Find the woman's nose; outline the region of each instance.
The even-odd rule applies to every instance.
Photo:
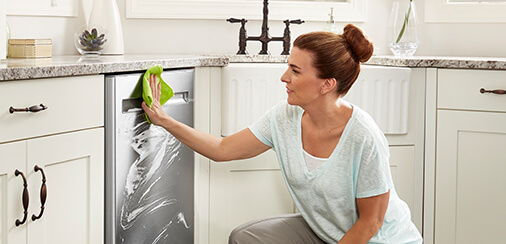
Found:
[[[288,74],[287,76],[288,69],[282,74],[281,78],[281,82],[288,83],[289,81]]]

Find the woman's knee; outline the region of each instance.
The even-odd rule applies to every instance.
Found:
[[[276,217],[272,217],[250,221],[235,228],[231,233],[229,237],[229,244],[236,244],[255,243],[259,243],[262,241],[266,241],[265,234],[271,238],[275,238],[267,232],[271,232],[273,223],[278,217]]]
[[[229,244],[233,244],[260,243],[264,244],[285,243],[302,243],[306,244],[311,243],[323,243],[314,233],[307,224],[300,214],[290,214],[251,221],[239,226],[232,231],[229,237]]]

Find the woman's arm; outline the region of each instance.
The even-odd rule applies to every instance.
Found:
[[[359,244],[363,243],[366,244],[377,232],[383,224],[385,214],[387,210],[389,199],[390,190],[388,192],[380,195],[367,198],[357,198],[356,200],[359,217],[357,221],[343,237],[337,244]]]
[[[181,142],[200,154],[215,161],[225,161],[248,158],[255,156],[264,152],[270,148],[257,139],[249,129],[245,129],[239,132],[224,138],[214,136],[204,132],[199,131],[176,120],[171,117],[164,112],[160,103],[161,83],[156,86],[156,75],[150,76],[150,86],[152,90],[153,98],[153,102],[150,109],[145,102],[141,103],[143,108],[152,123],[163,127]]]

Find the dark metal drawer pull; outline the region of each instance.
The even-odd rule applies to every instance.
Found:
[[[46,200],[47,194],[46,181],[46,177],[42,168],[36,165],[35,166],[34,168],[35,172],[36,172],[40,170],[42,175],[42,182],[40,194],[41,206],[41,210],[38,216],[37,217],[34,213],[32,216],[32,220],[34,221],[41,218],[44,212],[45,207],[44,207]]]
[[[480,91],[480,93],[488,93],[499,94],[501,95],[506,94],[506,90],[499,89],[493,90],[487,90],[483,88],[481,88]]]
[[[40,105],[35,105],[30,107],[22,108],[15,108],[11,106],[9,109],[9,111],[11,114],[15,112],[38,112],[43,110],[47,110],[45,109],[49,108],[41,103]]]
[[[21,221],[18,219],[16,220],[15,225],[18,226],[23,224],[26,222],[28,213],[29,197],[27,186],[28,186],[26,178],[24,174],[20,171],[16,169],[15,172],[15,176],[21,175],[23,179],[23,185],[24,187],[22,197],[24,212],[24,216],[22,221]]]

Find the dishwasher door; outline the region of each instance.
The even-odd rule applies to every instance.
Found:
[[[142,98],[131,96],[143,73],[106,75],[106,217],[105,236],[107,244],[136,243],[182,243],[186,244],[194,242],[194,152],[162,128],[146,122],[141,106]],[[161,76],[173,89],[175,94],[163,107],[165,112],[177,120],[193,127],[193,91],[194,69],[181,69],[164,71]]]

